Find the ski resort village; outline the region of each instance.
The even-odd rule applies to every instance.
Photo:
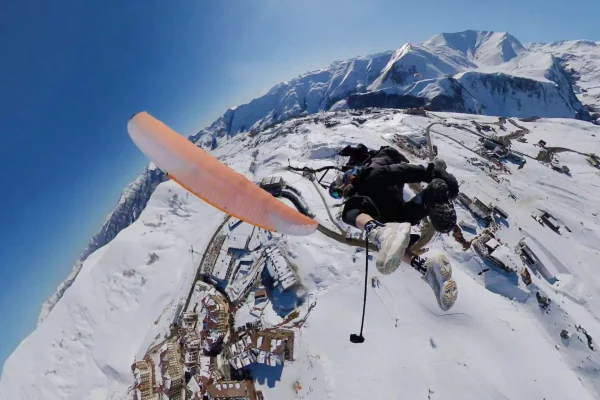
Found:
[[[573,240],[581,226],[596,226],[595,196],[561,198],[548,182],[551,178],[568,187],[574,179],[598,179],[600,171],[587,160],[594,155],[567,146],[567,132],[581,135],[581,141],[590,143],[600,128],[582,129],[582,123],[560,120],[499,118],[423,112],[369,109],[331,113],[287,122],[253,138],[237,138],[216,151],[221,160],[241,169],[241,162],[251,166],[257,184],[291,206],[316,217],[322,223],[320,239],[306,240],[272,233],[227,216],[220,220],[203,249],[194,244],[186,251],[196,267],[196,275],[187,296],[175,308],[169,329],[132,367],[134,382],[130,389],[136,399],[272,399],[291,397],[327,398],[321,373],[329,375],[321,358],[326,354],[336,360],[336,369],[350,368],[343,353],[348,351],[367,362],[370,356],[344,344],[343,332],[333,341],[322,336],[339,325],[352,329],[350,322],[358,322],[360,265],[364,253],[362,233],[343,224],[337,202],[324,196],[314,176],[297,171],[300,164],[320,167],[341,161],[335,154],[338,144],[354,140],[373,145],[393,145],[417,164],[429,158],[426,135],[435,142],[434,152],[447,155],[461,178],[461,192],[455,202],[459,219],[453,235],[434,237],[428,245],[450,254],[459,272],[459,299],[456,312],[440,315],[427,286],[405,269],[396,282],[372,272],[370,276],[368,312],[378,316],[366,319],[387,333],[368,329],[382,343],[371,343],[379,357],[387,357],[386,342],[412,352],[397,341],[426,342],[433,360],[439,346],[455,346],[457,366],[468,369],[463,359],[482,365],[487,362],[468,350],[468,339],[457,343],[420,326],[421,339],[411,337],[409,332],[420,319],[414,313],[428,312],[426,327],[444,317],[446,328],[464,334],[475,325],[482,333],[467,335],[477,342],[499,334],[512,356],[505,355],[500,348],[486,346],[484,353],[512,366],[516,362],[526,365],[537,388],[536,378],[550,384],[539,359],[572,370],[581,394],[596,390],[600,374],[600,366],[592,333],[597,331],[596,308],[571,297],[586,285],[598,286],[596,278],[582,282],[577,268],[593,268],[598,252],[590,238]],[[479,316],[470,315],[470,291],[480,287],[490,294],[495,313],[483,308]],[[353,296],[336,300],[335,291],[351,284]],[[536,359],[516,355],[523,345],[535,349]],[[504,314],[514,314],[526,318],[513,324]],[[563,386],[560,398],[578,398]],[[477,396],[452,396],[444,398],[485,398],[483,388]],[[415,291],[424,295],[410,301],[405,296]],[[574,252],[564,241],[571,242],[582,251]],[[494,385],[488,376],[486,393]],[[460,368],[455,373],[458,379],[464,379]],[[375,397],[364,398],[386,398],[382,391]],[[380,381],[368,372],[369,380]],[[556,207],[562,201],[570,207]],[[334,299],[326,301],[330,291]],[[559,379],[568,382],[568,374]],[[349,393],[338,387],[338,393]]]
[[[576,41],[524,46],[508,34],[469,31],[435,36],[421,45],[407,44],[396,51],[340,62],[281,84],[249,103],[232,109],[189,140],[266,192],[256,191],[277,206],[284,205],[318,221],[318,230],[306,236],[285,235],[253,226],[206,203],[152,164],[131,184],[71,276],[45,306],[39,324],[6,361],[0,382],[0,400],[48,399],[121,400],[211,399],[282,400],[398,399],[419,400],[600,400],[600,217],[600,96],[600,44]],[[406,263],[387,276],[376,269],[376,246],[359,230],[341,221],[344,200],[328,194],[329,185],[349,159],[338,154],[346,145],[374,148],[393,146],[413,164],[427,165],[433,158],[442,159],[461,187],[453,204],[458,219],[450,234],[435,233],[426,220],[410,228],[419,238],[410,250],[424,259],[446,255],[459,294],[452,308],[443,312],[424,276]],[[405,201],[424,190],[425,182],[404,185]],[[229,193],[249,197],[232,184]],[[363,343],[349,340],[362,333]],[[364,326],[361,322],[366,285]]]
[[[295,266],[283,255],[273,234],[233,218],[226,217],[203,254],[196,280],[185,304],[178,309],[167,340],[153,346],[143,359],[133,364],[135,399],[233,399],[263,400],[263,393],[256,389],[253,378],[257,374],[269,374],[271,369],[280,371],[286,361],[293,361],[295,328],[301,327],[307,315],[306,307],[302,316],[299,307],[303,301]]]

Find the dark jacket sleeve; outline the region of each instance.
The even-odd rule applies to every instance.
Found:
[[[430,182],[432,178],[431,170],[421,165],[417,165],[405,163],[386,166],[370,167],[362,169],[360,173],[355,179],[353,184],[359,192],[367,187],[374,189],[384,188],[396,184],[411,183]]]
[[[367,147],[362,144],[358,144],[355,148],[349,145],[344,148],[338,152],[338,154],[345,157],[350,157],[344,169],[345,171],[349,167],[361,164],[370,158],[369,151]]]

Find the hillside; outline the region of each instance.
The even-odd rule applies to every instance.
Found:
[[[589,165],[580,153],[600,152],[600,128],[589,123],[566,119],[510,120],[467,114],[431,113],[427,116],[410,116],[392,109],[323,113],[286,122],[256,135],[238,135],[213,151],[221,160],[254,181],[277,174],[300,193],[321,223],[335,229],[314,186],[300,175],[284,170],[290,159],[293,165],[317,167],[341,162],[334,154],[342,145],[362,143],[375,147],[397,142],[407,135],[420,135],[432,122],[445,123],[432,128],[433,141],[461,184],[461,192],[499,206],[509,214],[508,219],[497,219],[496,238],[504,244],[504,261],[521,269],[525,265],[514,250],[521,239],[526,238],[544,263],[544,270],[530,268],[532,283],[526,284],[518,272],[505,272],[478,255],[472,248],[466,251],[450,236],[436,236],[430,244],[430,253],[442,251],[451,258],[459,290],[458,302],[449,314],[440,311],[429,288],[408,265],[390,276],[380,276],[371,264],[370,275],[381,282],[375,287],[369,286],[364,345],[353,345],[347,338],[359,328],[365,252],[317,233],[307,237],[283,237],[276,239],[296,266],[303,291],[295,291],[311,309],[302,328],[288,327],[296,332],[294,360],[279,368],[254,370],[255,380],[267,399],[313,398],[317,399],[410,398],[471,399],[539,398],[554,399],[600,399],[600,356],[588,347],[587,337],[575,327],[582,326],[595,341],[600,335],[600,281],[594,270],[600,253],[600,222],[597,217],[599,170]],[[7,362],[0,383],[0,399],[128,399],[133,382],[130,365],[167,334],[179,305],[184,302],[207,244],[224,216],[171,181],[160,183],[138,219],[85,261],[81,272],[47,318],[16,350]],[[506,159],[497,165],[482,156],[478,134],[526,138],[526,142],[513,140],[513,148],[527,160],[525,165]],[[555,171],[550,164],[534,160],[543,149],[533,144],[544,139],[555,163],[569,166],[569,175]],[[457,203],[458,219],[476,224],[476,231],[463,230],[467,241],[482,233],[483,225]],[[559,234],[530,216],[544,212],[552,214],[560,226]],[[264,312],[264,324],[280,323],[275,311]],[[551,300],[549,307],[538,304],[537,292]],[[569,339],[561,338],[562,329],[568,331]],[[414,162],[425,162],[414,155],[409,155]],[[329,207],[337,202],[327,197]]]

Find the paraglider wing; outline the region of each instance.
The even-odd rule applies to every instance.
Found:
[[[234,171],[174,131],[166,125],[144,111],[133,116],[128,122],[128,132],[134,143],[157,167],[166,172],[176,182],[203,200],[217,208],[239,219],[264,229],[292,235],[307,235],[313,233],[318,225],[316,221],[298,212],[275,198],[270,194],[255,185],[244,176]]]

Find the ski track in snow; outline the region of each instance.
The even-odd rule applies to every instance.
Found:
[[[571,178],[531,159],[522,170],[507,162],[509,183],[497,183],[467,161],[474,153],[434,134],[433,140],[467,195],[496,203],[511,215],[497,235],[512,249],[523,236],[533,237],[564,277],[557,287],[532,273],[533,284],[526,288],[518,277],[482,262],[471,249],[465,252],[450,236],[436,236],[429,245],[432,251],[444,251],[452,260],[459,293],[456,305],[448,314],[440,311],[430,288],[411,267],[404,265],[392,275],[381,276],[370,261],[364,345],[350,344],[348,335],[359,332],[362,301],[364,253],[316,233],[307,237],[286,237],[285,242],[311,300],[317,303],[303,328],[296,330],[295,361],[286,363],[280,374],[267,371],[256,380],[268,399],[460,399],[598,399],[600,391],[600,356],[588,349],[585,339],[573,326],[582,325],[596,340],[600,340],[600,279],[596,271],[600,241],[585,238],[600,233],[600,222],[588,211],[598,205],[600,187],[591,184],[600,178],[581,156],[570,157]],[[160,184],[140,219],[87,259],[79,276],[44,322],[21,344],[7,362],[0,383],[0,399],[126,399],[133,380],[130,367],[168,328],[177,307],[191,286],[199,256],[190,254],[189,246],[201,253],[224,216],[171,181]],[[381,114],[363,115],[368,120],[358,127],[351,124],[353,116],[346,112],[317,115],[341,122],[331,129],[311,117],[285,123],[254,137],[238,135],[212,153],[254,181],[277,174],[301,192],[317,219],[331,225],[316,188],[300,175],[284,170],[289,158],[294,166],[318,167],[340,162],[333,151],[347,144],[363,143],[369,147],[388,145],[381,135],[418,133],[437,118],[415,117],[385,109]],[[523,124],[534,138],[542,132],[549,145],[595,131],[600,138],[600,127],[580,122],[565,126],[561,120],[545,119]],[[558,234],[538,224],[530,215],[541,209],[549,210],[573,232]],[[438,117],[475,127],[468,121],[491,122],[494,118],[437,113]],[[457,140],[473,140],[464,131],[437,125],[436,130]],[[535,294],[537,287],[553,300],[548,311],[538,307]],[[586,149],[600,154],[600,141],[588,140]],[[524,152],[535,153],[532,139],[519,145]],[[457,205],[458,218],[472,220],[470,214]],[[559,337],[562,328],[573,335],[567,342]],[[148,255],[154,251],[160,258],[148,266]],[[369,278],[377,276],[381,284],[374,289]],[[165,223],[157,228],[148,224],[159,220]],[[292,386],[297,381],[302,387],[297,393]],[[325,196],[330,207],[337,202]],[[508,189],[518,197],[510,200]],[[587,249],[573,254],[576,247]],[[478,276],[483,267],[491,269]]]

